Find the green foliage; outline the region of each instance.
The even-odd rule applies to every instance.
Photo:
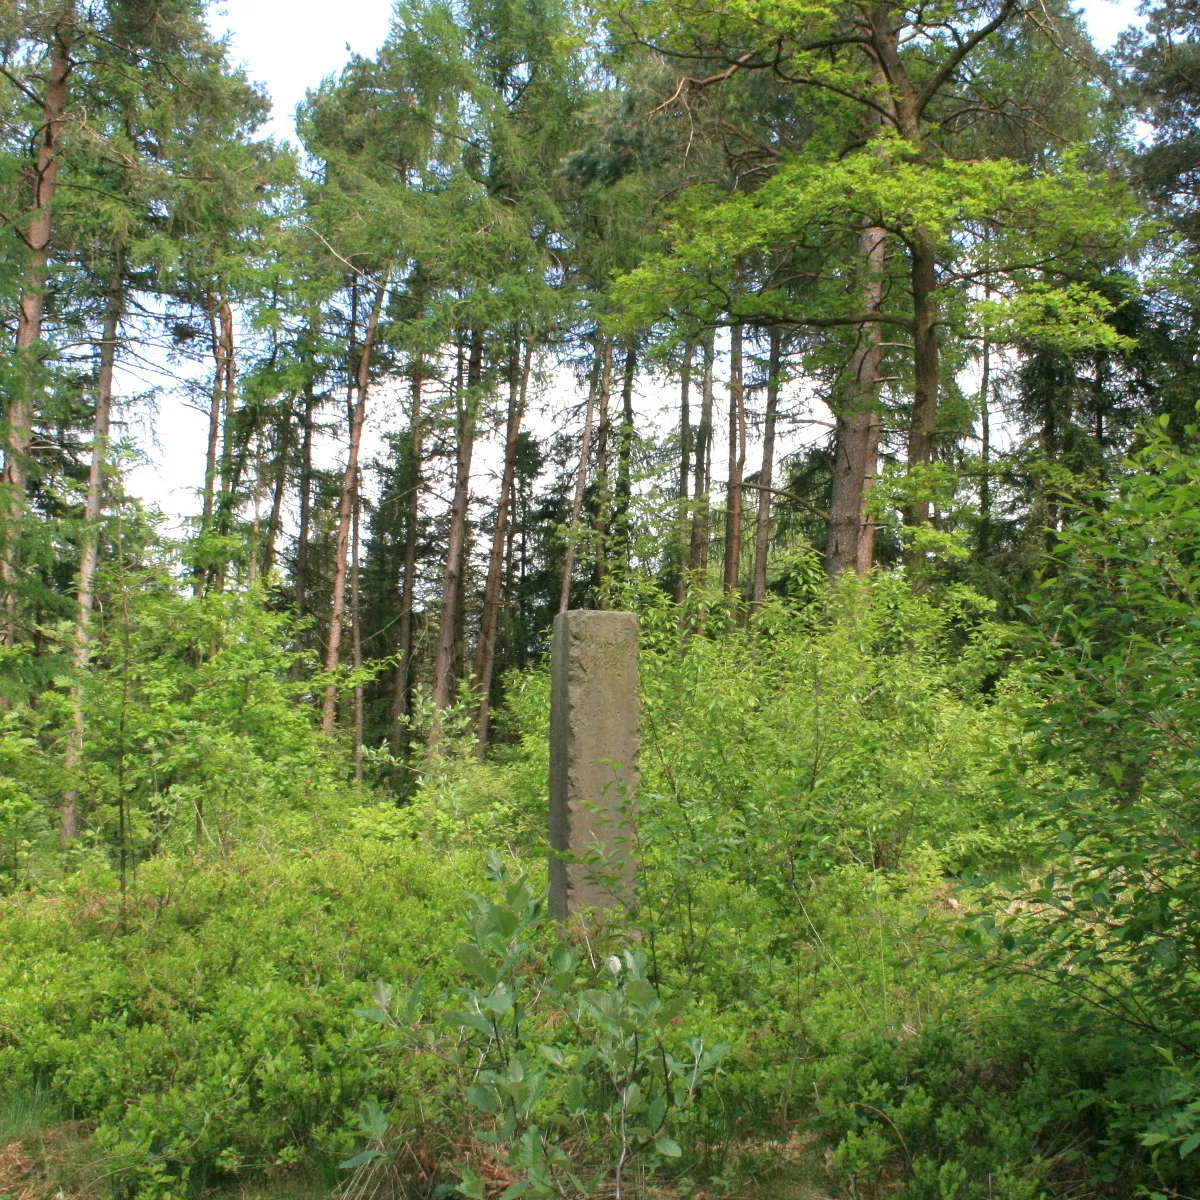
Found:
[[[471,860],[432,859],[418,849],[357,838],[294,851],[269,843],[206,862],[164,855],[140,867],[123,895],[112,875],[100,867],[76,875],[56,893],[13,896],[0,906],[0,1072],[10,1089],[43,1087],[57,1108],[96,1123],[95,1142],[114,1165],[113,1191],[122,1196],[177,1196],[206,1180],[262,1174],[309,1156],[343,1156],[353,1143],[349,1121],[365,1096],[407,1086],[422,1073],[386,1076],[370,1052],[371,1036],[350,1010],[369,999],[371,977],[420,968],[445,979],[454,932],[441,915],[457,907],[459,888],[474,870]]]
[[[488,1128],[475,1131],[476,1140],[500,1154],[517,1179],[501,1193],[510,1200],[523,1196],[541,1200],[573,1193],[588,1197],[612,1187],[619,1196],[631,1176],[645,1178],[684,1153],[671,1130],[730,1047],[695,1036],[683,1040],[674,1027],[687,1004],[684,994],[665,1000],[646,974],[646,955],[628,948],[583,972],[579,955],[563,942],[545,949],[545,895],[534,895],[493,853],[487,875],[501,890],[500,900],[475,895],[468,923],[469,939],[455,953],[468,978],[450,1007],[424,1023],[418,1017],[422,980],[416,983],[402,1009],[393,1008],[391,988],[379,985],[377,1006],[362,1015],[398,1029],[413,1050],[433,1051],[456,1067],[464,1099]],[[462,1165],[458,1193],[483,1200],[487,1184],[472,1164]],[[342,1165],[363,1168],[384,1152],[371,1148]],[[366,1131],[380,1143],[387,1131],[372,1124]]]

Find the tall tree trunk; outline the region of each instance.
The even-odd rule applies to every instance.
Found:
[[[94,586],[99,546],[99,520],[103,507],[104,487],[111,423],[114,371],[118,336],[124,309],[124,280],[123,265],[119,254],[111,276],[101,342],[93,427],[93,440],[82,531],[74,646],[72,652],[74,676],[70,690],[72,724],[68,736],[64,765],[69,779],[77,769],[82,757],[86,729],[83,708],[83,674],[88,665],[95,597]],[[78,794],[73,788],[62,797],[59,832],[61,845],[65,848],[78,833]]]
[[[910,242],[914,348],[914,398],[908,448],[909,468],[929,463],[933,460],[934,438],[938,413],[940,377],[940,349],[937,330],[936,269],[936,245],[926,233],[920,231]],[[907,517],[907,524],[921,524],[930,518],[930,502],[920,499],[911,505]]]
[[[709,333],[703,348],[703,361],[701,413],[697,430],[695,451],[694,502],[691,541],[690,565],[693,573],[707,570],[710,508],[711,456],[713,425],[713,390],[714,337]]]
[[[680,425],[680,465],[677,495],[679,503],[678,522],[677,574],[675,596],[676,602],[682,604],[686,595],[686,566],[688,553],[689,533],[688,513],[689,481],[693,441],[690,412],[690,395],[695,344],[690,341],[686,344],[681,373]]]
[[[742,540],[743,484],[746,454],[746,432],[743,363],[743,328],[740,322],[735,322],[731,331],[730,379],[729,386],[729,438],[727,500],[723,586],[726,593],[732,597],[739,589]]]
[[[360,611],[360,530],[361,508],[361,472],[356,476],[353,503],[351,561],[351,609],[353,665],[356,671],[362,667],[362,647]],[[364,694],[361,682],[356,682],[354,690],[354,778],[357,783],[362,783],[364,776],[364,756],[363,751],[364,729]]]
[[[624,579],[628,577],[631,566],[632,538],[630,510],[632,499],[632,461],[635,438],[635,422],[633,404],[633,396],[637,362],[637,343],[632,338],[627,347],[623,365],[622,386],[622,414],[617,446],[618,461],[616,482],[614,492],[614,556]]]
[[[221,445],[222,409],[227,390],[226,377],[229,361],[227,353],[226,322],[227,304],[222,300],[217,310],[213,311],[214,301],[211,297],[207,305],[214,366],[214,378],[210,398],[209,421],[200,529],[199,533],[202,556],[204,552],[204,537],[212,531],[216,504],[218,461]],[[194,569],[193,591],[196,596],[203,594],[210,573],[201,560]],[[229,334],[231,340],[232,332],[230,323]]]
[[[412,367],[410,417],[407,450],[409,458],[407,481],[405,543],[398,639],[399,660],[396,666],[393,681],[392,720],[393,724],[392,753],[398,757],[403,748],[404,730],[401,718],[411,713],[413,636],[413,623],[423,457],[423,415],[422,411],[424,362],[417,356]]]
[[[829,537],[826,558],[827,572],[832,579],[845,570],[869,571],[873,558],[874,524],[867,514],[867,494],[877,471],[878,449],[882,426],[879,397],[882,351],[882,328],[877,322],[860,327],[857,346],[849,364],[845,401],[836,415],[836,446],[829,515]],[[887,233],[882,228],[867,225],[860,236],[860,250],[865,266],[863,302],[865,312],[876,312],[882,302]]]
[[[594,502],[595,506],[595,516],[593,522],[595,537],[594,587],[598,594],[606,576],[609,547],[608,543],[610,508],[609,454],[611,437],[610,407],[612,383],[612,345],[606,342],[602,368],[601,388],[598,398],[597,453]]]
[[[756,527],[755,558],[752,591],[752,606],[756,612],[765,602],[767,583],[767,564],[770,539],[771,502],[779,386],[781,340],[779,328],[772,325],[770,333],[762,466],[760,470]]]
[[[262,557],[262,574],[265,580],[273,569],[282,522],[283,501],[285,497],[294,436],[294,409],[296,396],[293,392],[288,398],[286,407],[282,414],[279,436],[279,446],[275,468],[271,510],[268,522],[267,535]]]
[[[331,677],[339,666],[342,629],[345,615],[347,572],[354,503],[357,488],[359,455],[370,380],[370,362],[379,320],[387,290],[387,274],[377,288],[357,369],[357,399],[352,411],[350,423],[348,457],[339,500],[339,522],[335,553],[333,592],[325,664],[326,671]],[[325,690],[322,717],[322,731],[328,734],[333,732],[336,720],[337,698],[337,684],[331,679]]]
[[[299,487],[299,522],[296,558],[294,572],[295,604],[297,615],[301,617],[306,615],[311,522],[314,418],[316,404],[313,381],[309,378],[304,385],[304,408]]]
[[[45,313],[45,297],[53,224],[52,205],[56,190],[58,167],[58,143],[66,112],[68,80],[72,70],[70,32],[74,23],[75,5],[66,3],[51,48],[51,61],[42,103],[41,125],[37,135],[37,156],[30,173],[31,193],[29,211],[33,214],[23,238],[29,250],[18,314],[16,356],[19,367],[17,385],[9,397],[4,473],[0,479],[0,499],[4,503],[5,528],[0,527],[0,583],[4,591],[5,619],[4,642],[15,644],[17,611],[16,590],[18,564],[17,531],[25,505],[28,487],[28,461],[34,418],[35,360],[34,349],[42,336]]]
[[[216,528],[221,535],[228,535],[231,527],[238,472],[235,462],[235,433],[234,428],[236,389],[236,363],[232,309],[227,301],[221,305],[220,320],[224,362],[224,390],[221,403],[221,483],[219,504],[217,509]],[[210,570],[210,578],[217,593],[224,591],[228,562],[226,552],[222,549],[220,563]]]
[[[593,367],[590,376],[579,462],[570,521],[558,610],[561,614],[568,609],[574,562],[583,504],[586,488],[596,402],[600,391],[608,374],[611,357],[611,345],[597,340],[594,351]],[[524,538],[521,552],[524,556]]]
[[[990,342],[985,336],[982,349],[982,365],[980,395],[979,400],[981,440],[980,523],[977,541],[977,553],[981,559],[987,554],[989,540],[992,502],[990,472],[991,454],[990,405],[991,382],[990,377]]]
[[[487,575],[475,665],[475,685],[480,698],[476,727],[477,748],[481,756],[486,749],[489,731],[491,686],[494,669],[506,531],[514,483],[519,435],[526,405],[533,350],[531,343],[526,344],[522,363],[517,340],[513,350],[503,472]]]
[[[255,481],[253,491],[253,511],[247,553],[247,586],[252,589],[257,585],[260,554],[259,548],[262,529],[261,515],[263,486],[263,468],[261,447],[255,470]]]
[[[472,335],[465,387],[457,390],[457,456],[455,489],[452,503],[443,591],[442,609],[435,651],[433,697],[434,707],[440,711],[449,707],[454,697],[457,632],[459,626],[465,570],[470,496],[470,475],[480,398],[480,385],[482,377],[483,335],[476,330]],[[431,742],[436,742],[439,732],[436,728],[431,731]]]

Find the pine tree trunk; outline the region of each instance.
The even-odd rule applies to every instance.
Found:
[[[475,666],[475,686],[479,695],[476,734],[478,752],[482,755],[486,749],[489,731],[491,686],[494,669],[506,532],[515,476],[518,441],[526,404],[532,359],[532,345],[527,342],[522,363],[519,358],[519,341],[513,350],[503,472],[487,575]]]
[[[216,501],[218,460],[221,444],[222,408],[226,391],[227,356],[224,317],[228,307],[223,301],[219,307],[220,325],[212,308],[213,300],[209,299],[208,312],[214,367],[214,378],[210,397],[209,424],[199,537],[202,551],[205,536],[212,531]],[[196,596],[203,594],[209,573],[201,561],[194,569],[193,592]]]
[[[612,384],[612,344],[606,342],[602,361],[601,386],[598,399],[597,440],[597,455],[595,481],[595,516],[593,522],[595,537],[594,588],[598,595],[603,584],[607,570],[610,505],[609,453],[611,436],[610,408]]]
[[[698,573],[707,570],[710,506],[711,456],[713,425],[713,382],[714,338],[710,333],[704,344],[701,407],[701,414],[697,430],[695,451],[694,498],[690,560],[691,571]]]
[[[216,517],[216,529],[222,535],[228,535],[232,524],[234,496],[236,490],[234,453],[235,447],[234,425],[236,388],[236,365],[232,308],[226,300],[221,306],[220,321],[224,363],[224,389],[221,401],[221,443],[220,496]],[[228,562],[226,552],[222,548],[220,563],[214,568],[210,568],[210,579],[217,593],[224,592]]]
[[[66,113],[68,79],[73,68],[68,31],[74,23],[75,4],[66,4],[56,32],[42,105],[42,121],[37,136],[37,156],[31,171],[31,219],[23,236],[29,251],[18,315],[16,355],[20,370],[8,404],[4,471],[0,479],[7,529],[0,527],[0,583],[4,591],[5,618],[4,643],[15,644],[17,615],[16,592],[18,557],[16,532],[24,510],[28,487],[28,460],[34,419],[33,378],[36,365],[33,350],[42,336],[45,311],[45,296],[53,223],[52,206],[56,190],[58,167],[58,143]]]
[[[686,570],[689,543],[688,502],[693,437],[692,433],[690,411],[690,395],[695,344],[690,341],[686,344],[681,373],[680,425],[680,464],[677,497],[679,502],[678,525],[677,575],[675,597],[677,603],[682,604],[686,596],[687,575]]]
[[[354,501],[357,490],[359,452],[369,390],[371,357],[379,320],[387,290],[387,276],[377,288],[362,349],[359,357],[357,375],[357,399],[352,411],[350,423],[348,457],[339,499],[339,522],[335,553],[333,592],[325,662],[326,672],[331,676],[336,672],[340,662],[340,646],[346,605],[347,575]],[[336,720],[337,684],[331,679],[325,690],[322,717],[322,730],[329,735],[333,732]]]
[[[770,538],[771,504],[776,428],[779,393],[780,355],[780,333],[777,326],[770,329],[770,342],[764,425],[763,455],[759,478],[758,504],[756,526],[755,559],[752,592],[752,606],[756,612],[765,602],[767,584],[767,566]]]
[[[570,521],[558,610],[560,613],[568,610],[573,569],[583,503],[586,489],[595,410],[604,372],[602,361],[611,351],[606,344],[602,352],[597,340],[586,405],[579,462]]]
[[[479,393],[482,375],[483,335],[477,331],[472,336],[465,388],[457,390],[457,458],[455,488],[452,505],[443,588],[442,609],[435,652],[433,694],[434,707],[440,711],[449,707],[454,698],[457,633],[459,627],[465,570],[470,497],[470,475],[480,398]],[[435,727],[431,732],[431,744],[436,742],[440,731]]]
[[[274,565],[278,540],[281,531],[283,502],[285,496],[294,435],[294,408],[296,396],[293,392],[288,398],[286,408],[281,415],[281,424],[279,434],[279,447],[275,469],[271,510],[268,522],[267,535],[262,557],[262,574],[264,579],[269,577]]]
[[[398,638],[399,661],[396,666],[393,681],[392,719],[393,723],[392,753],[398,757],[403,748],[404,728],[400,719],[411,713],[413,626],[423,455],[422,396],[424,364],[419,357],[413,366],[408,447],[409,461],[404,560]]]
[[[731,331],[730,381],[729,386],[729,453],[723,583],[724,591],[732,597],[739,590],[742,538],[743,484],[746,453],[746,433],[743,367],[743,326],[737,321]]]
[[[990,402],[991,379],[990,342],[985,336],[982,349],[982,369],[979,405],[980,409],[981,453],[980,518],[976,552],[980,560],[987,555],[990,535],[991,509],[992,505],[990,471],[991,457]]]
[[[95,597],[94,587],[99,547],[98,523],[103,506],[104,487],[111,422],[114,371],[118,336],[124,309],[124,266],[119,255],[110,282],[102,334],[93,426],[93,440],[82,531],[74,647],[72,652],[74,677],[70,690],[72,722],[68,735],[64,765],[68,778],[77,770],[82,757],[86,729],[83,708],[83,674],[88,666]],[[59,842],[65,849],[78,832],[78,793],[73,789],[64,794],[60,810]]]
[[[937,332],[936,269],[936,246],[928,235],[921,233],[912,239],[910,246],[913,307],[914,363],[914,396],[911,428],[908,444],[908,463],[910,468],[932,462],[934,437],[938,413],[940,377],[940,349]],[[907,524],[918,524],[929,520],[930,504],[926,499],[914,502],[907,515]]]
[[[353,665],[356,671],[362,666],[362,648],[360,610],[360,530],[361,508],[361,475],[356,475],[353,503],[351,559],[351,608]],[[362,684],[356,682],[354,690],[354,778],[357,783],[362,783],[364,776],[363,742],[364,738],[364,694]]]
[[[305,405],[304,409],[299,488],[299,522],[296,558],[294,572],[295,606],[298,617],[306,616],[311,521],[314,417],[316,404],[313,381],[309,378],[304,385]]]
[[[631,570],[632,538],[630,510],[632,499],[632,460],[635,441],[635,422],[633,404],[633,393],[636,376],[637,356],[636,342],[631,339],[627,348],[623,365],[622,388],[622,415],[617,444],[618,459],[616,483],[614,491],[614,556],[625,579]]]
[[[882,428],[879,399],[882,329],[876,322],[859,329],[859,342],[849,365],[845,403],[836,415],[835,459],[829,514],[829,538],[825,563],[831,579],[846,569],[864,573],[872,566],[874,543],[874,524],[866,510],[867,495],[877,469],[879,442]],[[866,277],[863,292],[864,311],[876,312],[882,302],[884,269],[886,257],[886,231],[876,226],[865,226],[860,238],[860,252],[865,264]]]

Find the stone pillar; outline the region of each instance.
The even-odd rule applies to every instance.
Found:
[[[598,611],[568,611],[556,617],[553,634],[550,751],[550,914],[561,921],[578,909],[632,904],[637,896],[634,826],[630,808],[639,782],[637,766],[639,714],[637,615],[630,613]]]

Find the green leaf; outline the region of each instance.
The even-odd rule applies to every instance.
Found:
[[[494,1090],[489,1086],[478,1084],[471,1084],[466,1089],[466,1097],[471,1104],[478,1109],[491,1115],[498,1114],[501,1110],[501,1104]]]
[[[484,1200],[486,1193],[484,1180],[469,1167],[464,1166],[461,1173],[460,1182],[457,1187],[457,1191],[469,1200]]]
[[[655,1147],[657,1151],[665,1157],[676,1158],[681,1157],[682,1153],[682,1149],[676,1141],[667,1137],[660,1137],[655,1139]]]
[[[345,1170],[354,1170],[383,1156],[383,1151],[376,1148],[371,1148],[363,1151],[351,1158],[339,1163],[339,1168]]]

